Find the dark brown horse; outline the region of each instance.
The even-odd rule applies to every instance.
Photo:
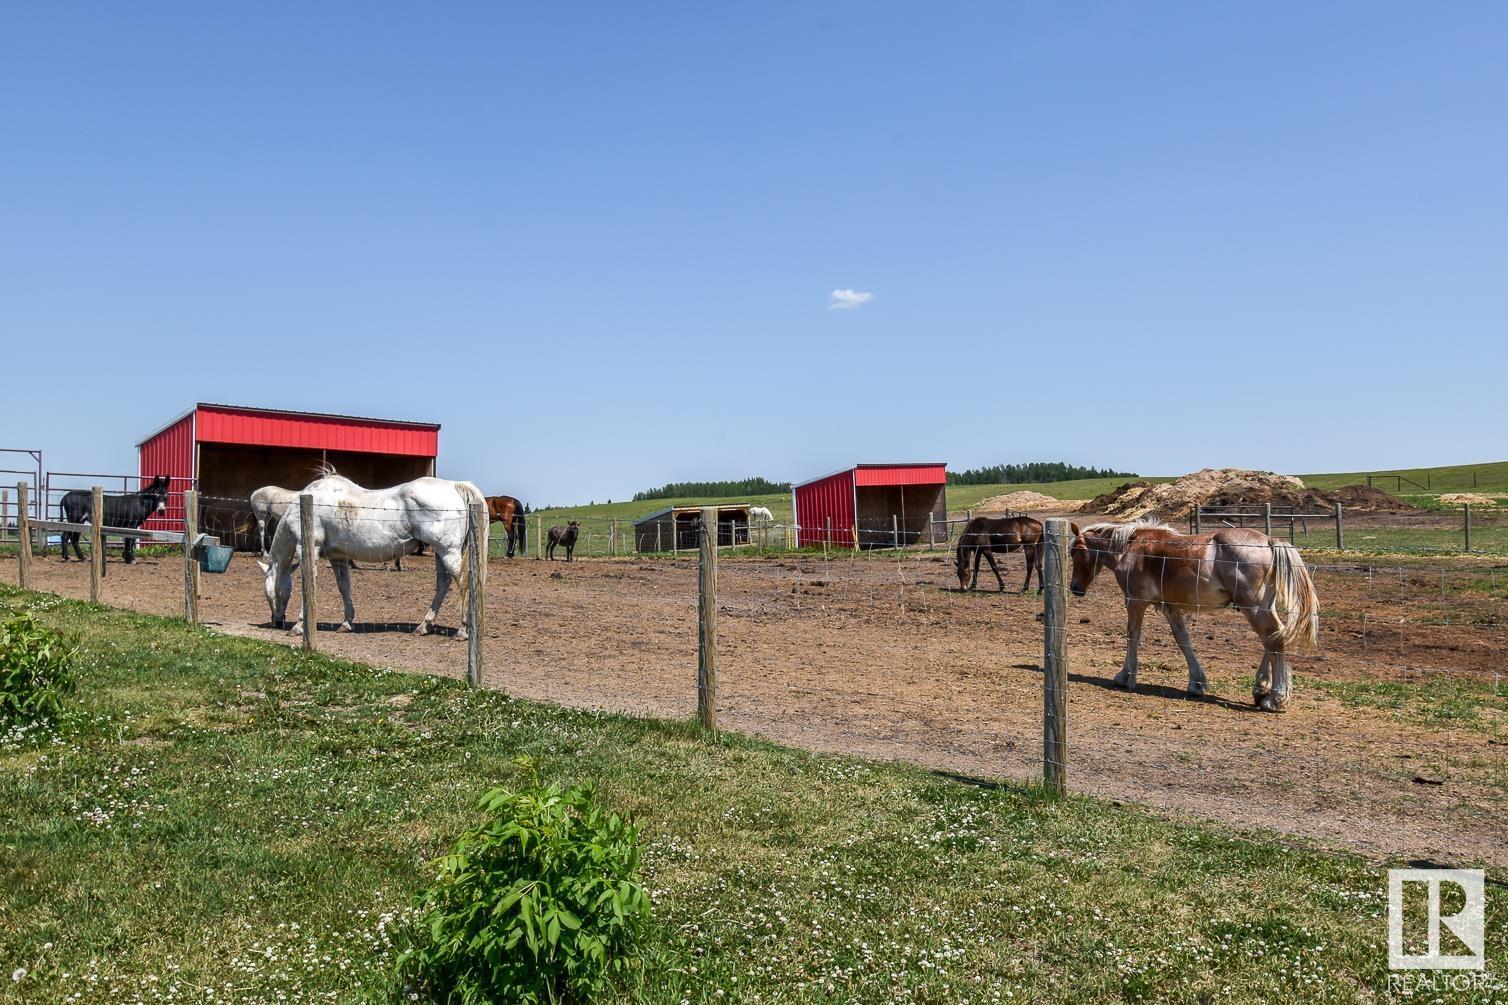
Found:
[[[956,552],[956,569],[960,589],[976,590],[981,558],[985,559],[996,576],[1000,591],[1004,593],[1005,585],[993,554],[1020,550],[1024,552],[1026,563],[1026,577],[1021,593],[1029,588],[1033,570],[1037,572],[1039,593],[1042,589],[1040,544],[1043,536],[1043,525],[1035,519],[1023,516],[1009,517],[978,516],[968,522],[960,536]],[[972,580],[967,585],[969,558],[973,559]]]
[[[517,498],[507,495],[486,497],[490,521],[503,523],[507,536],[506,556],[511,559],[515,554],[515,542],[521,554],[526,552],[525,517],[522,503]]]
[[[547,533],[546,555],[550,561],[554,561],[554,553],[557,546],[563,546],[566,550],[566,562],[573,562],[573,552],[579,536],[579,525],[577,521],[572,520],[564,527],[558,525],[550,527]]]

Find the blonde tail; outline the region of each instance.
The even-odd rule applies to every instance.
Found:
[[[483,512],[480,541],[478,543],[478,553],[481,558],[481,581],[484,586],[486,581],[490,526],[485,498],[478,487],[469,482],[457,482],[456,486],[463,503],[469,509],[476,504],[480,504]],[[463,548],[459,582],[460,598],[463,612],[469,608],[470,580],[469,576],[470,552],[469,548]]]
[[[1297,549],[1287,542],[1275,541],[1272,543],[1273,559],[1271,567],[1276,591],[1275,608],[1284,619],[1277,635],[1286,648],[1302,645],[1317,647],[1319,616],[1319,603],[1312,577]]]

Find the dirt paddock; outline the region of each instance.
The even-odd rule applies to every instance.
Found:
[[[1070,600],[1069,785],[1077,791],[1150,805],[1168,812],[1267,828],[1370,854],[1508,865],[1508,698],[1504,643],[1505,571],[1482,568],[1375,569],[1360,565],[1320,568],[1323,652],[1296,656],[1294,701],[1284,716],[1256,712],[1249,693],[1261,646],[1237,612],[1209,611],[1197,618],[1192,638],[1211,680],[1205,699],[1185,698],[1186,669],[1164,621],[1149,614],[1136,694],[1111,686],[1123,654],[1124,612],[1113,579],[1100,580],[1087,598]],[[719,716],[722,726],[811,749],[906,761],[974,779],[1041,777],[1041,600],[1033,595],[958,592],[945,556],[923,552],[902,557],[724,559],[719,574]],[[693,561],[601,560],[551,563],[522,559],[491,562],[487,593],[486,684],[523,698],[640,714],[687,717],[695,714],[696,570]],[[340,601],[327,566],[319,578],[320,649],[381,666],[460,676],[466,647],[448,633],[416,638],[407,632],[426,609],[435,580],[428,559],[410,558],[403,573],[366,570],[354,574],[357,632],[336,633]],[[237,555],[228,574],[203,576],[201,618],[218,630],[287,644],[292,637],[270,625],[259,572],[251,556]],[[102,599],[113,606],[172,616],[181,614],[182,562],[174,556],[110,564]],[[71,597],[87,597],[87,566],[60,563],[55,553],[34,563],[35,587]],[[461,609],[454,593],[441,611],[441,628],[454,629]],[[1008,585],[1020,588],[1021,559],[1004,561]],[[1466,715],[1450,697],[1463,691],[1479,698]],[[15,583],[15,558],[0,559],[0,577]]]

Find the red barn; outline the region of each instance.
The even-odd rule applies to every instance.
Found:
[[[896,463],[888,464],[862,464],[795,485],[792,490],[799,546],[819,545],[829,538],[829,525],[832,545],[853,547],[856,535],[860,547],[888,547],[945,539],[946,525],[940,522],[935,532],[932,520],[946,520],[946,465],[942,463]]]
[[[229,542],[234,537],[248,545],[249,494],[265,484],[298,489],[317,477],[321,464],[331,463],[340,473],[367,487],[385,487],[434,473],[438,447],[439,424],[201,403],[138,443],[140,475],[146,480],[159,473],[174,476],[174,490],[165,519],[148,521],[147,528],[182,530],[183,513],[180,485],[192,484],[201,494],[201,528]]]

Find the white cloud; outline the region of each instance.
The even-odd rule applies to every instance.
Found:
[[[853,310],[871,301],[874,296],[872,292],[858,291],[851,289],[836,289],[831,292],[829,310]]]

